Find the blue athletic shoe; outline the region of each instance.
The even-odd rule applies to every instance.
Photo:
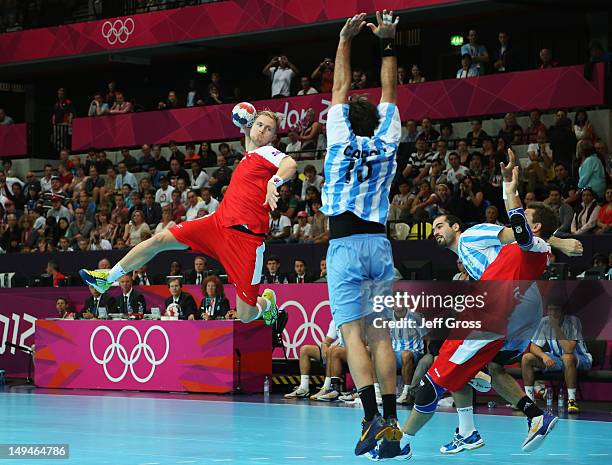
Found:
[[[409,441],[409,435],[403,435],[401,441],[390,441],[383,439],[379,445],[378,445],[372,450],[368,452],[367,456],[370,460],[379,461],[391,458],[398,460],[409,460],[412,456],[412,452]]]
[[[468,437],[464,437],[459,434],[459,429],[457,428],[452,441],[448,444],[445,445],[440,448],[440,452],[443,454],[455,454],[463,451],[464,450],[471,450],[479,448],[485,445],[484,441],[478,432],[479,431],[473,431]]]
[[[545,412],[541,415],[528,420],[528,434],[522,446],[523,452],[531,452],[540,447],[546,436],[554,427],[558,421],[558,417],[549,412]]]
[[[362,433],[358,442],[355,448],[355,455],[362,455],[374,449],[377,445],[378,441],[385,437],[391,428],[380,414],[376,414],[370,421],[362,420]]]

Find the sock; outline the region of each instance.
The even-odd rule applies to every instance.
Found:
[[[364,411],[364,417],[366,421],[371,421],[373,417],[379,413],[376,402],[375,390],[373,385],[365,386],[358,390],[358,393],[361,400]]]
[[[522,397],[517,404],[517,408],[521,410],[529,419],[534,418],[543,414],[542,410],[538,407],[532,399],[527,396]]]
[[[309,375],[301,375],[301,378],[300,389],[308,391],[309,389]]]
[[[383,407],[383,415],[385,419],[397,418],[396,403],[396,398],[394,394],[386,394],[382,395]]]
[[[403,387],[402,394],[408,394],[408,393],[410,386],[408,385],[404,385]]]
[[[322,388],[328,390],[330,388],[331,384],[331,377],[325,377],[324,383]]]
[[[576,400],[576,388],[569,388],[567,389],[568,393],[568,401],[571,400]]]
[[[472,432],[476,430],[474,423],[473,406],[468,406],[470,407],[458,408],[457,407],[457,411],[459,419],[459,434],[464,437],[469,436]]]
[[[268,310],[270,306],[270,301],[264,298],[264,299],[266,302],[266,307],[264,308],[263,309],[259,303],[260,302],[256,302],[256,306],[258,310],[258,314],[257,315],[253,320],[256,320],[261,318],[264,311]]]
[[[332,390],[336,390],[339,394],[341,391],[341,379],[338,377],[331,377],[331,388]]]
[[[379,383],[374,383],[374,385],[375,393],[376,397],[380,397],[381,395],[380,387]]]
[[[534,386],[525,386],[524,389],[526,394],[533,400],[534,398]]]
[[[114,265],[114,266],[109,272],[108,276],[107,277],[107,283],[113,283],[119,279],[121,277],[126,274],[127,274],[125,270],[121,267],[120,263],[118,263]]]

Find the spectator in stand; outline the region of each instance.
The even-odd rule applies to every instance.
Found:
[[[440,136],[440,133],[434,129],[431,119],[428,117],[424,117],[421,122],[421,130],[416,138],[420,138],[424,139],[427,144],[430,145],[437,141]]]
[[[186,107],[193,107],[197,105],[204,105],[204,100],[203,95],[201,95],[196,85],[196,81],[194,79],[190,79],[188,84],[188,88],[186,94]]]
[[[226,158],[222,155],[217,155],[217,168],[212,174],[209,180],[212,195],[217,198],[220,196],[222,187],[228,185],[231,179],[232,171],[227,165]]]
[[[485,222],[491,224],[499,225],[503,226],[503,224],[499,222],[499,211],[497,207],[493,205],[491,205],[486,208],[485,213]]]
[[[594,148],[597,154],[605,168],[607,168],[609,178],[612,178],[612,158],[610,155],[607,144],[603,140],[599,140],[594,144]],[[24,187],[24,193],[26,190],[25,185]]]
[[[127,219],[129,218],[129,210],[125,204],[125,200],[122,194],[119,193],[114,195],[115,207],[111,212],[110,223],[116,226],[121,226],[127,223]]]
[[[233,166],[237,160],[241,160],[243,155],[235,150],[233,147],[226,143],[220,143],[219,146],[219,154],[224,156],[226,160],[227,166]]]
[[[24,192],[28,193],[32,187],[36,192],[41,192],[41,183],[36,177],[35,173],[31,171],[29,171],[26,175],[26,182],[24,186],[23,187]],[[45,170],[47,169],[45,165]],[[49,166],[51,165],[46,165]],[[49,180],[50,182],[50,177]]]
[[[201,284],[203,295],[198,312],[198,319],[205,320],[210,320],[225,319],[226,315],[230,310],[230,306],[229,301],[224,294],[224,288],[220,279],[216,276],[208,276]]]
[[[97,154],[96,153],[96,158],[95,165],[98,171],[98,173],[102,174],[106,173],[106,172],[109,167],[111,168],[115,165],[107,158],[107,153],[103,150],[99,150]]]
[[[192,284],[201,285],[208,276],[218,274],[217,270],[208,269],[207,264],[207,259],[203,256],[196,256],[194,259],[194,266],[193,270],[190,270],[185,273],[185,283]]]
[[[483,204],[484,200],[484,196],[479,182],[468,176],[463,179],[463,180],[459,186],[460,188],[456,210],[460,218],[466,223],[476,223],[481,222],[484,218],[485,209]]]
[[[216,199],[212,197],[211,192],[209,188],[204,188],[201,192],[201,198],[203,203],[202,208],[206,211],[206,215],[214,213],[218,209],[220,202]]]
[[[556,115],[556,120],[554,125],[549,128],[549,138],[552,150],[555,155],[555,162],[562,163],[569,168],[574,176],[577,174],[577,166],[573,163],[575,155],[577,141],[572,128],[571,120],[565,116],[567,114],[563,111],[558,111]]]
[[[146,159],[147,157],[146,170],[143,165],[142,169],[148,171],[149,171],[151,167],[155,167],[158,172],[163,172],[169,170],[169,164],[165,157],[161,154],[161,147],[156,143],[151,149],[148,144],[145,144],[142,149],[143,153],[147,153]]]
[[[358,69],[354,69],[352,72],[352,75],[351,90],[358,90],[366,88],[366,75],[362,70]]]
[[[2,233],[0,240],[0,248],[6,252],[19,252],[20,248],[19,246],[21,239],[21,230],[18,224],[18,220],[17,215],[13,213],[6,214],[6,224],[0,226]]]
[[[472,179],[477,181],[482,184],[487,182],[489,177],[488,171],[483,167],[482,154],[479,152],[474,152],[472,155],[468,164],[469,174]]]
[[[310,236],[306,238],[308,243],[327,243],[329,239],[329,222],[327,217],[320,211],[321,205],[321,199],[315,199],[312,203],[313,216],[312,216]]]
[[[60,163],[58,169],[58,177],[60,181],[62,190],[68,193],[74,177],[70,170],[69,170],[64,163]]]
[[[404,178],[408,179],[416,187],[424,177],[428,175],[432,160],[434,159],[435,153],[428,150],[427,144],[424,138],[418,137],[416,144],[416,153],[411,154],[407,165],[402,174]]]
[[[43,193],[51,190],[52,186],[51,183],[53,176],[53,169],[52,165],[48,164],[47,163],[44,167],[44,176],[41,178],[40,182],[41,192]]]
[[[398,185],[399,193],[395,194],[390,205],[388,221],[395,221],[407,218],[410,208],[409,209],[410,204],[409,203],[411,195],[410,194],[410,188],[408,182],[403,181]]]
[[[554,67],[558,67],[559,63],[553,59],[551,50],[547,48],[543,48],[539,53],[539,57],[541,63],[539,69],[545,69]]]
[[[542,131],[537,134],[537,143],[529,144],[527,151],[528,156],[530,160],[530,164],[527,170],[527,191],[532,192],[537,192],[541,193],[548,181],[552,180],[554,171],[553,164],[553,153],[547,140],[545,131]]]
[[[125,315],[134,314],[134,313],[142,315],[148,313],[146,303],[145,297],[133,288],[134,283],[131,275],[128,274],[121,277],[118,282],[121,289],[121,294],[117,299],[117,312]]]
[[[457,262],[458,273],[453,276],[452,280],[455,281],[469,281],[470,277],[462,263],[458,258],[456,264]]]
[[[267,258],[266,263],[266,269],[263,274],[261,280],[261,284],[288,284],[288,278],[285,274],[280,272],[280,268],[281,264],[280,260],[276,255],[272,255]]]
[[[136,285],[151,285],[154,283],[152,278],[147,273],[147,266],[143,264],[143,266],[134,270],[132,274],[133,284]]]
[[[509,35],[503,31],[498,34],[500,46],[495,52],[493,66],[496,72],[506,72],[515,71],[516,64],[514,63],[513,52],[509,42]]]
[[[293,226],[292,231],[289,242],[296,243],[303,243],[310,234],[311,225],[308,222],[308,215],[306,211],[300,211],[297,215],[297,222]]]
[[[300,80],[300,84],[301,88],[300,89],[297,93],[297,96],[300,96],[316,94],[319,92],[315,88],[311,86],[310,82],[310,78],[307,76],[302,76]]]
[[[317,146],[318,137],[321,131],[321,124],[316,119],[314,110],[310,107],[306,112],[305,120],[303,121],[299,139],[301,143],[301,151],[311,150],[315,150]]]
[[[162,208],[161,221],[157,225],[154,231],[154,234],[157,234],[166,230],[176,225],[176,224],[172,219],[172,209],[170,205],[168,205]]]
[[[489,62],[489,56],[486,48],[482,45],[477,43],[478,37],[476,30],[471,29],[468,33],[468,43],[463,45],[460,52],[462,56],[469,55],[474,64],[478,70],[478,74],[481,75],[485,74],[485,64]]]
[[[91,296],[85,301],[83,309],[76,315],[76,319],[98,319],[99,313],[99,309],[104,308],[107,315],[116,312],[116,300],[107,293],[101,294],[93,287],[89,285]]]
[[[57,92],[57,100],[54,105],[52,115],[52,125],[57,125],[64,124],[71,125],[73,119],[76,115],[75,109],[72,101],[66,98],[64,88],[59,88]]]
[[[608,234],[612,233],[612,187],[607,187],[605,194],[605,202],[600,208],[597,221],[597,227],[595,231],[596,234]]]
[[[303,172],[304,176],[304,180],[302,186],[302,193],[301,198],[305,199],[306,190],[311,186],[316,187],[320,194],[322,186],[324,182],[324,178],[317,174],[316,168],[312,165],[306,165]]]
[[[415,144],[418,137],[417,125],[415,120],[411,119],[406,121],[406,131],[404,136],[401,141],[401,143],[406,144]]]
[[[54,218],[57,222],[61,218],[66,218],[69,222],[72,218],[72,215],[69,209],[62,205],[62,198],[58,196],[51,197],[51,208],[47,212],[47,218]]]
[[[186,214],[186,208],[184,202],[183,202],[181,193],[178,191],[172,191],[171,196],[171,202],[169,205],[172,210],[172,220],[177,224],[181,222],[183,218]]]
[[[22,186],[18,181],[12,184],[10,191],[7,194],[7,198],[11,200],[15,204],[15,209],[19,212],[23,212],[25,208],[26,202],[26,198],[22,190]]]
[[[574,133],[578,141],[579,140],[587,140],[591,142],[597,139],[597,135],[595,133],[593,129],[592,123],[589,121],[587,112],[583,110],[580,110],[575,113],[575,116],[573,126]]]
[[[55,304],[58,315],[57,317],[63,319],[75,319],[75,312],[71,309],[69,304],[67,298],[63,297],[58,297]]]
[[[525,132],[525,138],[527,143],[535,143],[539,131],[546,131],[546,127],[541,121],[541,112],[536,109],[530,111],[529,117],[530,119],[529,125]]]
[[[296,153],[299,160],[299,154],[297,154],[301,149],[301,142],[299,139],[299,135],[294,127],[288,133],[288,138],[290,142],[286,146],[284,153],[291,154]]]
[[[95,166],[91,166],[89,170],[89,176],[85,183],[85,191],[87,195],[93,197],[95,203],[98,203],[100,198],[100,191],[104,186],[104,180],[99,177],[97,168]]]
[[[96,93],[91,103],[90,104],[88,112],[88,116],[100,116],[108,114],[110,110],[109,106],[104,100],[102,94]]]
[[[176,187],[178,179],[183,179],[186,185],[190,185],[190,179],[189,175],[186,170],[183,169],[178,159],[175,158],[170,161],[170,169],[166,175],[171,185]]]
[[[88,250],[92,251],[107,250],[112,250],[112,245],[110,241],[101,238],[99,233],[95,229],[91,233],[91,237],[88,246]]]
[[[202,142],[200,145],[199,151],[201,166],[204,167],[211,167],[216,164],[216,160],[217,154],[212,150],[209,142]]]
[[[171,295],[164,301],[164,308],[167,309],[169,305],[173,304],[178,306],[178,317],[182,320],[195,320],[197,311],[194,298],[189,294],[182,291],[182,282],[180,278],[173,278],[168,281],[169,290]]]
[[[472,57],[468,54],[463,54],[461,58],[461,68],[457,71],[456,76],[457,79],[461,79],[475,77],[479,76],[479,68],[472,63]]]
[[[271,79],[271,94],[272,98],[289,97],[290,93],[291,81],[299,72],[297,68],[291,63],[285,55],[281,55],[273,58],[263,69],[263,74]]]
[[[511,141],[512,141],[517,130],[521,132],[521,141],[523,138],[523,131],[521,126],[517,122],[515,113],[507,113],[504,117],[503,123],[501,128],[498,133],[498,137],[503,138],[506,143],[506,145],[510,145]]]
[[[68,237],[71,241],[73,246],[77,244],[78,240],[83,239],[89,240],[90,234],[93,228],[93,224],[85,218],[85,210],[81,207],[75,208],[75,220],[71,222],[69,227],[66,233],[66,237]]]
[[[6,114],[4,109],[0,108],[0,125],[7,125],[14,124],[14,122],[12,118]]]
[[[162,214],[162,209],[159,203],[155,202],[155,191],[153,190],[145,191],[144,198],[145,201],[141,208],[144,216],[144,220],[149,226],[150,230],[154,230],[158,224],[161,220]]]
[[[195,160],[199,160],[199,154],[197,153],[196,152],[194,143],[186,143],[185,146],[185,154],[184,165],[186,166],[190,166],[191,161]]]
[[[185,159],[185,154],[180,150],[176,141],[172,140],[170,141],[169,142],[169,147],[171,154],[169,160],[169,164],[170,162],[171,164],[172,160],[177,160],[179,162],[179,166],[182,167],[184,163]]]
[[[131,102],[125,100],[125,95],[121,92],[116,92],[115,97],[116,95],[116,100],[109,112],[111,114],[122,114],[129,113],[133,112],[133,106]]]
[[[131,216],[132,220],[126,227],[123,239],[124,239],[128,247],[132,247],[138,244],[143,241],[142,235],[145,233],[151,234],[150,228],[144,221],[144,216],[142,210],[134,210]]]
[[[581,140],[577,146],[577,159],[580,164],[578,172],[579,173],[578,188],[587,188],[591,189],[598,199],[603,199],[605,195],[606,183],[605,171],[602,163],[594,149],[592,143],[587,140]]]
[[[331,58],[325,58],[314,71],[311,75],[311,80],[319,82],[319,88],[320,92],[324,93],[328,93],[332,91],[334,74],[334,63]]]
[[[398,85],[403,85],[408,84],[408,80],[409,81],[406,69],[404,66],[398,66],[397,71],[397,81]]]
[[[462,166],[467,166],[471,157],[471,153],[469,149],[468,143],[466,139],[460,139],[457,144],[457,149],[456,153],[457,153],[459,157],[459,161]]]
[[[473,119],[471,122],[472,131],[469,132],[466,136],[466,140],[468,145],[475,148],[482,147],[482,142],[483,138],[489,136],[482,128],[482,121],[479,119]]]
[[[431,185],[427,181],[423,180],[418,185],[419,189],[417,193],[409,198],[409,210],[413,220],[418,222],[429,221],[435,212],[434,204],[436,203],[437,199],[435,195],[432,191]]]
[[[135,175],[127,170],[127,165],[123,162],[119,162],[117,166],[119,173],[115,179],[115,183],[114,190],[120,190],[124,184],[129,184],[132,190],[138,189],[138,182]]]
[[[118,226],[110,222],[110,216],[109,211],[105,209],[101,210],[95,214],[95,231],[99,234],[100,239],[110,241],[111,245],[115,238],[117,232]]]
[[[108,90],[108,91],[105,96],[105,102],[109,105],[107,106],[112,107],[116,100],[117,89],[116,82],[114,81],[110,81],[107,86]]]
[[[185,216],[185,220],[190,221],[195,219],[198,217],[198,213],[200,209],[204,208],[204,205],[202,201],[198,199],[197,193],[191,190],[187,195],[187,208]]]
[[[120,237],[118,237],[115,242],[114,247],[114,249],[119,250],[124,250],[128,248],[124,240]]]
[[[535,401],[534,384],[534,370],[551,371],[563,371],[568,395],[568,413],[574,414],[579,412],[576,400],[577,374],[578,370],[590,370],[592,365],[592,357],[587,348],[583,339],[581,322],[576,316],[567,315],[563,305],[554,302],[547,305],[548,315],[542,318],[529,347],[529,352],[524,354],[521,361],[522,372],[526,394]],[[549,351],[544,353],[543,349],[547,344]]]
[[[75,250],[70,246],[70,241],[67,237],[63,236],[59,238],[58,248],[57,251],[60,252],[71,252]]]
[[[298,207],[298,199],[293,193],[288,185],[284,184],[279,189],[279,197],[277,203],[277,210],[283,215],[287,217],[292,221],[297,213]]]
[[[422,76],[421,71],[418,65],[414,64],[411,69],[411,76],[408,82],[411,84],[421,83],[426,81],[424,80],[426,80],[424,76]]]
[[[569,235],[571,230],[571,224],[574,216],[574,212],[571,206],[564,202],[562,196],[560,188],[554,184],[549,187],[548,198],[543,201],[555,211],[559,219],[559,226],[555,232],[555,236],[562,237]]]
[[[301,259],[296,259],[294,262],[294,271],[289,275],[288,279],[289,283],[299,284],[310,283],[314,281],[314,277],[310,275],[307,271],[307,267],[305,261]]]
[[[269,224],[270,230],[266,237],[266,243],[285,243],[289,239],[291,232],[291,220],[286,216],[281,214],[280,210],[278,208],[271,211]]]
[[[199,160],[192,160],[191,163],[191,189],[197,190],[199,192],[204,188],[209,187],[209,177],[207,173],[201,169],[201,165]]]
[[[578,235],[592,233],[597,226],[597,222],[600,208],[595,199],[593,191],[589,188],[584,188],[581,193],[581,197],[582,201],[579,209],[575,214],[571,224],[571,234]]]
[[[452,124],[448,122],[442,122],[440,125],[440,135],[438,139],[439,142],[444,141],[447,149],[454,150],[456,146],[456,141],[454,137]],[[440,149],[437,145],[437,150],[440,151]],[[442,159],[447,162],[446,158]]]
[[[53,260],[48,260],[46,268],[46,273],[52,277],[52,287],[59,287],[60,283],[59,280],[65,280],[66,276],[60,272],[59,266],[57,262]]]
[[[126,204],[129,209],[129,217],[131,218],[132,213],[136,210],[141,210],[141,201],[142,199],[140,193],[137,191],[130,191],[129,185],[124,185],[124,191],[129,191],[129,195],[127,197]]]
[[[180,107],[181,105],[179,103],[176,92],[174,90],[170,90],[168,94],[166,101],[162,101],[158,103],[158,109],[162,110],[163,109],[175,109]]]
[[[320,261],[320,267],[319,274],[317,278],[314,282],[327,282],[327,281],[326,258],[324,256]]]
[[[221,92],[218,86],[211,82],[208,86],[208,94],[205,100],[205,105],[216,105],[224,103],[221,98]]]

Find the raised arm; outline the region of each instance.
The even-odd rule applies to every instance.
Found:
[[[382,61],[381,66],[381,84],[382,90],[380,102],[396,103],[397,75],[397,61],[395,45],[395,38],[396,28],[400,17],[396,17],[393,21],[393,11],[383,10],[382,15],[377,11],[376,13],[377,25],[370,23],[366,24],[380,40],[380,45]]]
[[[347,95],[350,88],[351,78],[350,52],[352,40],[361,30],[366,24],[364,20],[366,13],[361,13],[348,19],[341,31],[335,61],[334,75],[331,106],[338,104],[342,104],[347,103]]]

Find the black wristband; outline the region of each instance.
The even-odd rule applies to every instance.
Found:
[[[383,38],[381,39],[380,40],[380,45],[381,57],[397,56],[396,55],[395,44],[395,40],[391,38]]]

